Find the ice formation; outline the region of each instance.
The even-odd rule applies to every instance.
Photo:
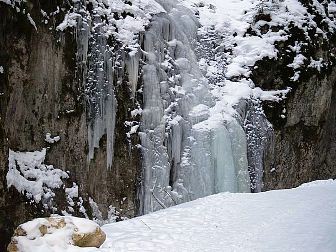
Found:
[[[85,1],[74,1],[74,7],[66,14],[63,22],[57,26],[57,30],[62,31],[70,27],[76,27],[77,51],[77,74],[84,90],[87,104],[88,132],[88,142],[89,148],[88,161],[94,159],[94,155],[95,149],[100,147],[100,140],[106,135],[106,161],[108,169],[112,168],[114,152],[114,141],[117,106],[118,106],[115,94],[115,86],[122,81],[125,69],[128,76],[129,86],[133,99],[137,88],[139,68],[138,38],[139,32],[145,31],[145,26],[149,24],[151,15],[164,12],[163,8],[153,0],[143,1],[132,1],[126,4],[123,0],[113,1],[89,1],[92,6],[92,10]],[[111,45],[108,41],[112,37],[116,39],[115,43]],[[122,14],[126,12],[130,14],[123,18]]]
[[[216,99],[211,93],[208,81],[203,75],[194,52],[199,24],[193,13],[188,9],[174,1],[167,2],[159,1],[165,7],[166,13],[153,18],[150,28],[144,35],[144,59],[146,63],[143,69],[143,90],[144,104],[140,136],[144,158],[143,188],[141,194],[141,207],[142,213],[146,213],[204,196],[224,191],[237,192],[250,192],[250,183],[247,160],[247,146],[246,137],[242,124],[242,120],[239,116],[225,115],[225,110],[215,111]]]
[[[88,126],[88,143],[89,147],[88,160],[94,159],[94,152],[95,148],[100,148],[99,143],[102,137],[106,134],[106,160],[107,168],[112,168],[113,155],[115,120],[117,107],[117,103],[114,92],[114,79],[115,81],[114,63],[115,59],[112,54],[112,48],[107,44],[106,27],[102,19],[98,2],[94,2],[94,15],[90,15],[85,6],[81,1],[75,2],[75,9],[76,13],[67,14],[64,21],[58,27],[59,30],[63,30],[67,27],[76,25],[77,35],[77,50],[78,74],[83,86],[85,90],[87,106]]]
[[[85,90],[87,101],[89,152],[88,160],[93,159],[95,148],[99,148],[100,141],[105,134],[107,141],[107,167],[112,168],[117,103],[114,88],[122,83],[121,79],[127,76],[130,98],[136,102],[137,94],[141,93],[143,99],[131,113],[133,117],[141,116],[140,126],[131,121],[124,124],[131,127],[127,137],[138,132],[141,141],[142,159],[142,183],[138,195],[140,203],[140,213],[147,213],[218,192],[242,192],[261,191],[265,152],[272,153],[272,127],[262,111],[261,101],[282,101],[290,90],[264,91],[257,87],[250,78],[253,67],[258,60],[277,57],[276,42],[288,40],[290,23],[301,29],[306,36],[312,27],[322,31],[304,6],[297,0],[271,1],[248,0],[242,1],[205,0],[160,0],[100,1],[92,0],[90,10],[83,1],[74,1],[74,8],[67,13],[63,22],[57,27],[61,32],[70,27],[76,27],[78,76]],[[320,2],[313,1],[313,6],[323,17],[330,30],[335,30],[335,25],[330,18],[335,11],[335,5],[331,3],[329,7],[329,18]],[[292,81],[300,80],[299,67],[309,59],[300,54],[301,47],[298,43],[293,50],[298,55],[290,66],[296,71]],[[261,27],[265,25],[282,28],[260,32]],[[270,22],[258,17],[262,10],[268,14]],[[311,59],[311,67],[321,68],[319,61]],[[255,29],[248,34],[248,28]]]

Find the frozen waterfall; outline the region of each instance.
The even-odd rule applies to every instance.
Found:
[[[129,95],[142,117],[132,118],[139,121],[124,122],[130,125],[140,125],[138,133],[141,141],[142,164],[141,184],[138,193],[139,213],[143,214],[219,192],[248,192],[261,190],[262,180],[263,155],[267,151],[268,141],[262,137],[266,134],[271,139],[272,130],[263,114],[258,112],[258,106],[242,95],[238,100],[237,109],[225,101],[225,96],[219,97],[216,93],[225,93],[225,86],[236,85],[225,78],[224,73],[227,63],[225,51],[220,45],[214,50],[214,44],[224,39],[213,30],[200,34],[200,24],[194,12],[176,0],[151,0],[157,6],[150,20],[143,29],[137,24],[133,26],[125,20],[114,19],[113,11],[121,11],[111,2],[106,6],[100,2],[93,1],[93,10],[88,10],[84,2],[76,2],[76,11],[80,16],[77,21],[77,72],[85,90],[87,104],[88,130],[88,161],[94,158],[95,148],[99,148],[101,140],[106,136],[106,161],[108,169],[113,166],[114,141],[117,106],[115,88],[121,83],[120,78],[129,84]],[[125,44],[121,41],[119,49],[108,41],[111,31],[123,39],[128,38],[136,44]],[[120,35],[128,26],[136,31],[129,37]],[[213,71],[204,70],[205,61],[210,62]],[[136,2],[142,8],[146,8],[146,3]],[[253,87],[245,83],[250,93]]]
[[[238,192],[250,192],[250,180],[248,171],[247,152],[247,141],[243,126],[243,119],[238,116],[224,115],[224,111],[218,115],[212,116],[212,109],[216,102],[210,91],[209,82],[202,74],[194,51],[197,39],[199,24],[193,13],[188,9],[171,1],[157,1],[165,8],[167,13],[156,15],[153,19],[149,28],[143,36],[143,59],[145,63],[143,70],[143,109],[140,135],[143,155],[144,159],[142,176],[143,184],[139,195],[141,204],[140,213],[146,213],[168,207],[176,204],[223,191]]]

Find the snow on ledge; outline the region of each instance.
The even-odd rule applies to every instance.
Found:
[[[8,172],[6,176],[7,184],[8,189],[12,186],[17,189],[20,193],[25,194],[28,198],[34,200],[37,204],[42,200],[43,205],[44,203],[47,208],[49,203],[55,195],[52,189],[59,188],[63,185],[62,179],[68,178],[68,174],[60,169],[56,169],[51,165],[43,164],[46,156],[46,150],[45,148],[40,151],[28,152],[17,152],[10,150],[8,159],[9,163]]]

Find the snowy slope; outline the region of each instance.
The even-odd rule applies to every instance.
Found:
[[[241,194],[223,193],[207,197],[154,213],[126,221],[103,226],[103,230],[107,233],[108,238],[100,251],[212,251],[268,251],[331,251],[336,251],[336,181],[329,180],[313,182],[294,189],[274,191],[255,194]]]
[[[71,252],[85,251],[90,252],[128,252],[132,251],[151,252],[177,252],[232,251],[251,252],[255,251],[262,252],[298,251],[307,252],[336,252],[336,180],[328,180],[309,183],[294,189],[273,191],[253,194],[231,193],[223,193],[210,196],[126,221],[101,226],[107,235],[105,243],[99,248],[79,248],[66,242],[69,230],[57,231],[55,236],[47,235],[42,237],[34,232],[28,233],[28,237],[37,237],[38,241],[21,238],[19,245],[20,251],[29,252],[47,251],[54,252],[64,251]]]

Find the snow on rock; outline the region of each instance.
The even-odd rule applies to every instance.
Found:
[[[57,30],[64,31],[66,28],[71,27],[76,27],[77,23],[77,19],[82,16],[81,15],[76,13],[67,13],[64,18],[64,19],[56,28]]]
[[[144,32],[147,25],[149,25],[152,16],[159,13],[165,12],[161,5],[154,0],[133,0],[129,1],[117,0],[108,0],[103,2],[101,1],[94,0],[89,2],[93,5],[93,11],[94,15],[87,20],[90,21],[99,16],[104,17],[100,24],[95,24],[95,27],[102,26],[101,30],[106,37],[112,35],[126,47],[131,50],[131,55],[134,55],[140,46],[138,45],[137,37],[140,32]],[[69,27],[76,27],[78,21],[81,17],[85,9],[82,7],[77,10],[73,9],[66,14],[63,21],[55,28],[60,31],[63,31]],[[74,1],[74,6],[78,5],[78,1]],[[128,15],[124,16],[125,12]]]
[[[27,15],[27,17],[28,19],[31,24],[34,28],[36,31],[37,29],[36,24],[32,17],[31,16],[29,12]]]
[[[47,133],[45,139],[45,141],[51,144],[52,144],[59,141],[60,140],[60,136],[58,136],[52,137],[51,133]]]
[[[199,31],[199,34],[208,34],[212,31],[223,36],[221,47],[231,51],[228,55],[229,59],[225,74],[227,78],[239,77],[240,76],[249,77],[251,73],[251,67],[259,60],[266,57],[273,58],[277,58],[277,51],[275,47],[276,42],[287,40],[289,35],[289,26],[293,25],[303,30],[304,34],[309,37],[308,32],[310,29],[315,28],[325,35],[326,32],[335,32],[336,26],[334,22],[329,18],[322,5],[316,0],[311,3],[312,8],[316,10],[323,18],[329,31],[322,31],[314,20],[315,16],[309,13],[306,7],[297,0],[269,1],[255,0],[233,1],[211,0],[183,0],[182,2],[197,13],[202,26]],[[283,27],[280,29],[275,30],[269,29],[261,33],[260,29],[265,26],[272,27]],[[300,55],[293,64],[294,69],[301,64],[303,59]],[[334,3],[329,3],[329,13],[334,10]],[[256,34],[252,34],[247,31],[252,27]]]
[[[81,250],[80,247],[100,247],[106,239],[106,235],[96,223],[87,219],[67,216],[60,216],[54,215],[48,218],[38,218],[20,225],[16,230],[8,247],[8,252],[20,252],[55,251],[91,251],[91,248],[83,249]]]
[[[314,68],[318,70],[320,73],[321,71],[321,70],[325,65],[322,58],[319,58],[319,60],[314,60],[313,58],[309,59],[311,60],[310,63],[308,67]]]
[[[22,0],[0,0],[0,2],[2,2],[8,5],[9,5],[14,8],[17,3],[17,5],[21,4]]]
[[[211,252],[234,251],[238,252],[255,251],[261,252],[278,251],[298,251],[313,252],[318,251],[333,252],[336,248],[336,180],[317,181],[289,190],[282,190],[253,194],[241,194],[223,193],[210,196],[154,213],[118,223],[110,224],[101,227],[107,233],[107,240],[98,251],[124,252],[131,251],[161,252],[168,251],[203,252],[207,251]]]
[[[28,152],[16,152],[9,149],[8,166],[8,172],[6,176],[7,186],[9,188],[13,186],[16,190],[25,195],[29,199],[31,199],[38,203],[42,200],[43,205],[47,208],[55,195],[52,189],[59,188],[63,185],[62,179],[68,178],[68,174],[62,170],[54,168],[53,165],[43,164],[46,156],[46,150],[45,148],[40,151]]]

